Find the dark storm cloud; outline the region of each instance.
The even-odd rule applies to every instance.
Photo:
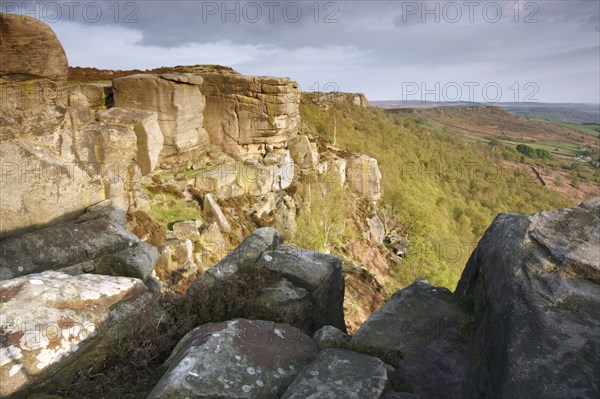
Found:
[[[600,3],[596,0],[582,1],[433,1],[320,1],[315,8],[315,1],[214,1],[177,1],[119,2],[117,16],[113,1],[102,3],[92,1],[76,2],[80,9],[94,10],[94,5],[102,4],[103,17],[98,22],[75,11],[74,20],[88,28],[105,29],[104,34],[117,40],[125,35],[130,45],[123,55],[115,54],[115,62],[138,54],[139,67],[175,64],[193,59],[192,63],[219,62],[219,55],[245,73],[266,73],[296,77],[305,86],[311,82],[337,80],[343,87],[365,91],[373,97],[393,98],[396,93],[390,85],[408,81],[500,81],[505,82],[537,79],[545,87],[546,101],[559,101],[561,96],[569,95],[568,101],[598,101],[598,78],[589,79],[590,67],[598,72],[600,39],[599,28]],[[70,58],[97,60],[82,40],[78,45],[74,28],[57,25],[56,30],[78,55]],[[552,79],[544,80],[547,75],[556,81],[572,82],[570,92],[554,89]],[[41,6],[49,2],[28,2],[26,7]],[[125,17],[135,11],[132,17],[126,24]],[[193,58],[186,50],[196,51]]]

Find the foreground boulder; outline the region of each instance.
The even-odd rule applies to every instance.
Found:
[[[252,398],[279,398],[303,367],[313,359],[319,349],[313,341],[299,330],[289,325],[263,321],[254,321],[239,319],[233,321],[206,324],[198,327],[189,333],[179,342],[166,363],[168,369],[147,399],[219,398],[223,399]]]
[[[394,373],[413,389],[415,393],[423,398],[461,398],[470,358],[468,337],[470,316],[468,310],[444,287],[433,287],[425,280],[419,279],[412,285],[395,293],[386,304],[369,318],[352,338],[351,345],[354,350],[378,356],[397,369]]]
[[[242,242],[240,246],[203,274],[188,288],[188,295],[193,296],[209,288],[221,287],[220,291],[226,293],[233,290],[230,284],[235,284],[236,278],[243,274],[249,275],[266,271],[272,274],[277,279],[271,286],[261,287],[257,300],[269,316],[279,321],[284,321],[302,329],[307,335],[328,324],[346,332],[343,310],[344,282],[341,270],[341,262],[337,257],[283,244],[280,235],[273,228],[260,228]]]
[[[140,316],[154,327],[159,319],[160,313],[154,298],[139,279],[93,275],[88,274],[76,276],[51,271],[12,279],[0,283],[0,334],[3,342],[0,351],[0,398],[12,395],[16,397],[26,397],[25,391],[52,389],[67,384],[78,371],[101,367],[101,362],[118,347],[118,341],[139,333],[139,326],[135,322]]]
[[[456,291],[457,296],[472,301],[475,307],[475,326],[474,357],[468,377],[466,397],[527,398],[598,398],[600,391],[600,198],[594,198],[575,208],[539,213],[528,216],[509,214],[500,214],[487,231],[469,260]]]
[[[76,223],[69,223],[32,232],[0,242],[0,280],[50,270],[61,270],[70,274],[94,273],[133,277],[144,279],[150,275],[158,258],[158,251],[152,246],[141,241],[121,225],[103,218],[99,218]]]
[[[286,399],[305,399],[309,398],[320,399],[381,399],[388,385],[388,378],[386,366],[380,359],[363,354],[341,349],[328,349],[319,353],[315,360],[303,370],[281,398]]]

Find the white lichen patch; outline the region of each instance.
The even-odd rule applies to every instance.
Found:
[[[21,364],[15,364],[9,371],[9,377],[13,377],[15,375],[22,369],[23,365]]]
[[[42,285],[45,283],[41,280],[37,279],[33,279],[29,280],[29,283],[33,285]]]
[[[269,255],[264,255],[264,257],[265,261],[269,262],[273,260],[273,257]]]
[[[264,385],[264,383],[260,380],[256,380],[256,385],[259,387],[263,387]]]
[[[282,331],[282,330],[275,328],[274,330],[274,334],[279,337],[283,339],[285,339],[285,337]]]
[[[248,385],[244,385],[243,384],[242,389],[245,393],[249,393],[252,389],[252,386]]]
[[[14,360],[18,360],[22,358],[22,352],[20,348],[13,346],[4,347],[0,348],[0,366],[3,366]]]
[[[249,375],[253,375],[257,373],[256,372],[254,368],[250,367],[248,367],[247,370],[246,370]]]

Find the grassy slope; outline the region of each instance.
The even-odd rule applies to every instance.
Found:
[[[470,254],[487,227],[499,212],[531,213],[541,210],[558,208],[569,205],[567,201],[549,190],[536,184],[529,176],[518,170],[501,167],[501,156],[485,145],[466,143],[453,136],[429,130],[417,124],[414,120],[398,115],[391,115],[379,109],[354,107],[347,104],[336,104],[337,124],[337,145],[350,151],[364,153],[378,159],[383,178],[383,203],[391,204],[409,233],[411,248],[407,258],[394,273],[399,285],[410,284],[415,277],[424,276],[434,284],[454,288]],[[305,132],[320,135],[333,141],[333,111],[304,104],[301,108]]]

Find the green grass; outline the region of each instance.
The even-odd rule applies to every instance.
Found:
[[[537,119],[533,118],[532,120],[544,123],[554,124],[572,129],[581,133],[590,135],[596,137],[600,137],[600,125],[588,124],[583,125],[583,124],[570,123],[566,122],[556,122],[543,119]]]
[[[202,216],[197,204],[195,201],[189,201],[183,198],[177,198],[176,196],[163,193],[152,193],[147,190],[146,191],[152,199],[151,204],[150,214],[154,220],[169,230],[173,224],[181,221],[194,220],[202,220]]]

